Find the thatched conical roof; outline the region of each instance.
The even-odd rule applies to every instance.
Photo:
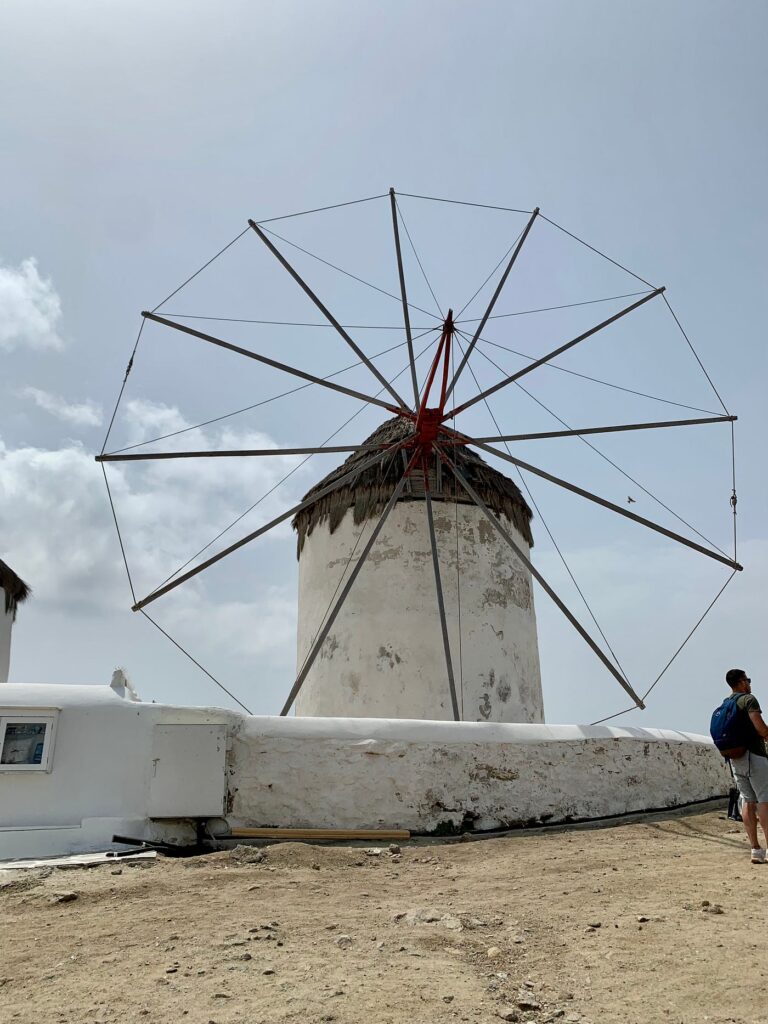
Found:
[[[307,537],[318,523],[328,520],[330,532],[335,532],[349,509],[353,510],[354,522],[357,526],[366,519],[379,514],[392,494],[402,474],[407,455],[401,451],[388,456],[373,466],[366,469],[337,490],[319,499],[294,517],[293,525],[297,532],[299,555]],[[450,449],[456,465],[492,511],[507,518],[532,547],[533,541],[530,526],[532,513],[515,483],[491,467],[472,450],[458,445]],[[434,455],[430,468],[430,489],[433,500],[473,504],[471,500],[438,457]],[[363,444],[370,445],[387,445],[403,439],[413,431],[412,423],[398,416],[381,424]],[[357,451],[308,491],[304,500],[371,457],[372,451]],[[424,500],[423,475],[419,472],[413,472],[399,501]]]
[[[5,612],[15,615],[17,606],[25,601],[29,596],[31,591],[27,584],[19,577],[11,569],[4,561],[0,560],[0,587],[4,591],[5,599]]]

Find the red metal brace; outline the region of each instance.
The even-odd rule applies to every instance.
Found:
[[[452,344],[455,331],[453,320],[453,313],[450,309],[444,322],[438,349],[432,363],[416,419],[415,429],[416,433],[412,443],[420,450],[423,465],[426,466],[436,440],[440,431],[446,401]],[[428,406],[432,387],[442,358],[443,368],[440,397],[438,407]]]

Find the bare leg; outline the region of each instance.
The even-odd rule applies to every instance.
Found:
[[[768,847],[768,803],[760,803],[751,806],[756,809],[756,810],[759,821],[766,840],[766,844]],[[755,828],[756,837],[757,839],[757,832]]]
[[[765,824],[768,824],[768,805],[758,805],[753,802],[746,802],[742,814],[744,826],[751,844],[752,849],[758,849],[759,845],[757,833],[757,819],[756,808],[759,806],[765,808]]]

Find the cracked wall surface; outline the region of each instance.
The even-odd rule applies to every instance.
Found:
[[[258,826],[364,828],[407,828],[416,832],[449,832],[506,828],[530,824],[595,818],[677,806],[725,795],[730,781],[723,761],[708,738],[672,731],[596,727],[426,722],[247,718],[232,746],[232,774],[238,786],[232,806],[232,820]]]
[[[296,701],[297,715],[447,720],[453,718],[424,503],[418,500],[396,504],[328,635]],[[436,501],[433,506],[443,591],[458,699],[463,721],[538,722],[544,721],[535,615],[530,575],[476,507]],[[326,523],[319,523],[306,540],[300,559],[297,662],[301,667],[325,616],[354,566],[374,526],[370,520],[356,527],[350,510],[332,535]],[[505,518],[504,525],[527,553],[526,541]]]

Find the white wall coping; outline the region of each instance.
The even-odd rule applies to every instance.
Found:
[[[74,684],[30,683],[19,684],[0,684],[0,707],[7,708],[15,707],[38,708],[45,706],[62,709],[68,707],[94,707],[108,704],[129,706],[135,708],[141,705],[124,698],[108,685]]]
[[[336,739],[358,742],[373,741],[430,742],[443,744],[466,743],[500,743],[533,744],[556,741],[571,742],[588,740],[627,739],[650,742],[711,743],[709,736],[676,730],[600,725],[461,722],[366,718],[285,717],[248,715],[211,706],[174,705],[131,701],[116,692],[108,685],[54,684],[5,684],[0,687],[0,708],[28,709],[120,707],[140,715],[150,713],[166,718],[176,712],[188,715],[215,716],[239,725],[248,736]]]
[[[250,735],[277,736],[291,736],[296,738],[398,741],[448,743],[503,743],[532,744],[555,741],[581,741],[591,739],[632,739],[650,741],[712,743],[708,736],[674,730],[647,728],[579,725],[575,724],[553,725],[517,723],[455,722],[394,719],[329,718],[285,718],[273,716],[243,716],[245,730]]]

